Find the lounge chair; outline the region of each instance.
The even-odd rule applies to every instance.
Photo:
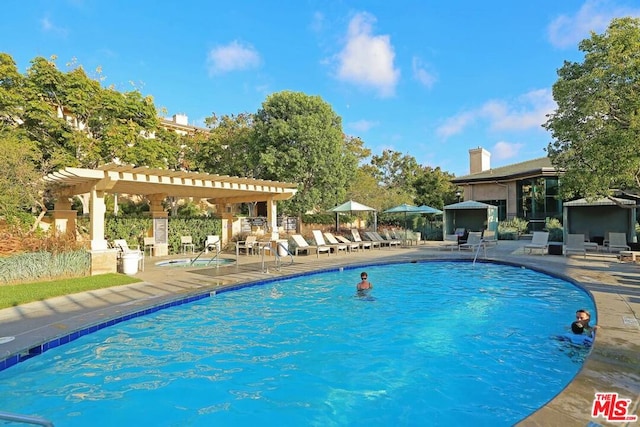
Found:
[[[496,232],[492,230],[484,230],[483,235],[482,233],[482,238],[485,245],[490,246],[497,245],[498,243]]]
[[[340,250],[345,250],[345,252],[351,252],[352,248],[353,242],[351,242],[348,244],[338,241],[338,239],[333,234],[329,232],[324,232],[326,233],[323,233],[326,240],[331,246],[337,246],[339,251]]]
[[[374,248],[376,247],[381,248],[381,246],[379,242],[369,241],[364,241],[361,237],[357,229],[353,229],[351,230],[352,236],[354,241],[360,243],[362,248]]]
[[[458,235],[454,234],[449,234],[451,235],[445,235],[443,239],[443,243],[437,247],[441,250],[449,250],[453,251],[454,249],[458,249]]]
[[[609,252],[618,251],[628,251],[631,249],[627,242],[627,238],[626,233],[616,232],[609,232],[609,243],[608,248]]]
[[[299,253],[299,252],[303,251],[309,254],[314,250],[318,257],[321,252],[327,252],[328,255],[330,255],[331,249],[329,246],[325,246],[309,245],[302,235],[295,234],[291,236],[296,246],[295,253],[296,257]]]
[[[391,236],[389,232],[390,231],[385,230],[384,233],[381,237],[387,241],[389,241],[393,247],[393,245],[399,246],[403,243],[402,242],[400,239],[396,239]]]
[[[390,248],[391,246],[390,242],[389,242],[382,238],[379,234],[371,232],[364,232],[366,239],[372,242],[377,242],[380,246],[381,247],[385,246]]]
[[[571,253],[579,253],[583,254],[584,258],[586,258],[586,253],[585,238],[584,234],[567,234],[567,240],[566,244],[564,248],[564,257]]]
[[[314,237],[315,242],[317,246],[328,246],[333,253],[337,253],[341,250],[347,251],[347,246],[343,244],[338,243],[334,244],[327,244],[321,231],[319,230],[311,230]]]
[[[477,250],[481,246],[485,246],[482,240],[482,232],[470,232],[466,242],[458,245],[458,250]]]
[[[528,249],[530,255],[533,250],[540,250],[543,256],[548,249],[549,232],[535,231],[534,230],[532,238],[531,243],[525,244],[523,249]]]
[[[255,254],[255,250],[258,246],[257,241],[257,236],[253,235],[248,235],[245,241],[240,241],[236,242],[236,254],[238,255],[240,250],[244,250],[246,255]]]
[[[361,247],[360,243],[352,241],[341,235],[335,235],[334,237],[340,242],[346,244],[350,252],[355,251],[353,250],[358,251]],[[370,244],[369,247],[370,249]]]

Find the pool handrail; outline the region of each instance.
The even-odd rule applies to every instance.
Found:
[[[265,248],[266,248],[274,254],[275,258],[275,262],[276,270],[279,272],[282,266],[282,262],[279,249],[282,248],[287,254],[291,259],[290,263],[287,265],[292,265],[294,262],[294,255],[289,251],[288,247],[284,245],[278,241],[261,242],[260,251],[262,256],[261,259],[261,269],[263,273],[268,273],[268,266],[265,270],[265,264],[264,255],[266,251]],[[272,243],[275,243],[275,249],[272,247]]]

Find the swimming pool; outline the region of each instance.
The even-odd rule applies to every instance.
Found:
[[[374,287],[371,300],[357,298],[354,291],[360,270],[345,270],[305,276],[238,290],[128,321],[84,337],[0,372],[0,406],[3,410],[46,417],[58,425],[249,425],[253,424],[286,425],[512,425],[546,403],[566,385],[579,370],[586,351],[552,339],[567,328],[577,307],[595,310],[589,295],[571,284],[534,271],[502,265],[444,262],[370,266],[366,268]]]

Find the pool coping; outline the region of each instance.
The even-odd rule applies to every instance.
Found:
[[[617,425],[621,423],[610,423],[601,417],[591,418],[591,411],[596,392],[613,392],[632,400],[631,411],[637,415],[640,401],[640,326],[619,321],[626,318],[637,321],[640,310],[640,267],[603,258],[583,260],[579,257],[560,257],[549,255],[525,255],[520,249],[525,242],[514,243],[501,241],[496,250],[488,250],[488,261],[526,267],[570,281],[590,293],[595,302],[600,328],[590,353],[578,374],[568,385],[544,406],[520,422],[518,426]],[[65,297],[32,304],[33,313],[54,308],[55,314],[37,318],[20,329],[17,322],[11,323],[18,340],[12,347],[21,349],[9,356],[0,354],[4,361],[9,357],[28,358],[81,336],[80,331],[109,326],[134,317],[175,305],[186,303],[218,293],[248,286],[253,286],[282,278],[344,268],[359,268],[368,265],[396,262],[442,260],[470,261],[474,254],[439,251],[435,244],[400,249],[368,251],[362,254],[336,255],[321,258],[301,256],[294,266],[267,274],[243,267],[256,262],[256,257],[239,257],[237,265],[225,271],[216,270],[215,274],[205,268],[191,270],[171,269],[172,275],[152,268],[138,275],[144,282],[111,288],[116,297],[109,301],[103,296],[110,291],[82,293],[88,300],[105,299],[105,303],[97,310],[84,304],[81,313],[55,309],[69,303]],[[4,326],[8,311],[25,320],[26,306],[0,310],[0,321]],[[10,348],[7,344],[0,344],[0,352]],[[45,349],[45,342],[54,342]],[[169,283],[177,280],[178,285]]]

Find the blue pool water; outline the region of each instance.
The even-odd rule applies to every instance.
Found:
[[[510,426],[530,414],[560,392],[578,371],[587,352],[553,338],[567,330],[577,308],[595,309],[587,293],[562,280],[522,268],[493,264],[437,262],[370,266],[365,268],[374,287],[370,300],[354,296],[360,269],[308,275],[233,291],[124,322],[83,337],[0,372],[0,409],[45,417],[60,426],[152,425],[157,426],[265,425],[312,426],[465,425]]]

